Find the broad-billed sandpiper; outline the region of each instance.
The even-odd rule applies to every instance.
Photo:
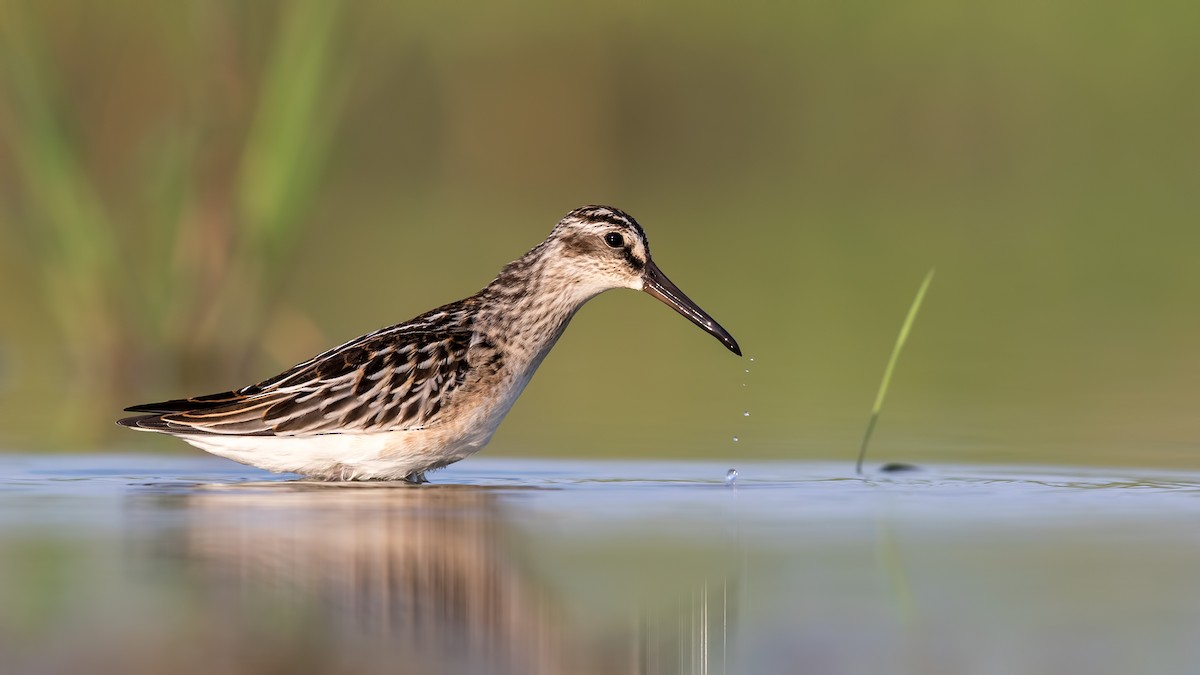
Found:
[[[128,412],[144,413],[117,422],[133,429],[170,434],[211,453],[260,468],[330,480],[397,480],[425,482],[425,472],[459,461],[484,447],[578,309],[591,298],[611,288],[642,289],[688,318],[740,356],[740,348],[732,336],[679,289],[654,265],[643,229],[630,215],[608,206],[585,206],[566,214],[544,241],[504,268],[492,282],[473,296],[438,308],[405,322],[356,338],[262,382],[229,392],[129,407]]]

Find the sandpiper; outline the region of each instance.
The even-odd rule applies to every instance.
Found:
[[[503,269],[491,283],[472,296],[345,343],[262,382],[229,392],[129,407],[125,410],[142,414],[117,421],[133,429],[170,434],[211,453],[260,468],[329,480],[399,480],[425,483],[425,474],[482,450],[578,309],[591,298],[611,288],[642,289],[688,318],[740,356],[740,347],[731,335],[673,284],[652,261],[644,229],[628,214],[609,206],[585,206],[568,213],[542,242]]]

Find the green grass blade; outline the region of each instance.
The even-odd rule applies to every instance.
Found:
[[[123,283],[127,281],[105,208],[84,165],[80,144],[70,131],[69,112],[40,24],[18,3],[0,3],[0,117],[10,117],[14,126],[0,125],[0,132],[19,181],[23,218],[42,275],[33,291],[41,292],[43,301],[60,325],[75,356],[85,363],[108,362],[100,357],[106,340],[115,340],[119,320],[110,300],[126,289]]]
[[[936,271],[932,268],[925,277],[903,323],[885,370],[872,410],[868,424],[861,445],[856,464],[856,473],[862,475],[862,468],[869,442],[876,424],[896,364],[907,339],[928,288]]]
[[[335,71],[340,3],[323,0],[302,0],[283,5],[280,17],[280,27],[263,77],[262,90],[255,117],[248,135],[240,169],[239,199],[243,223],[250,242],[255,249],[251,254],[271,267],[268,273],[276,273],[285,246],[295,239],[300,222],[299,214],[308,202],[312,185],[324,161],[332,126],[330,110],[338,104],[330,90]]]

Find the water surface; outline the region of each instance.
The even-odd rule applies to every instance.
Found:
[[[474,459],[435,474],[433,485],[323,484],[268,474],[212,457],[90,456],[0,456],[0,646],[7,672],[210,672],[785,673],[1059,673],[1194,672],[1200,649],[1200,473],[1039,467],[932,466],[911,472],[854,477],[848,465],[802,463],[718,464]]]

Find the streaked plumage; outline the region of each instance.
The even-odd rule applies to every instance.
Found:
[[[119,420],[119,424],[140,430],[171,434],[212,453],[261,468],[333,480],[394,479],[423,482],[424,472],[448,465],[482,449],[580,306],[599,293],[619,286],[648,291],[721,340],[731,350],[740,355],[739,347],[730,335],[672,284],[652,262],[643,230],[631,216],[611,207],[587,206],[568,213],[543,242],[509,265],[481,292],[396,325],[356,338],[260,383],[220,394],[134,406],[126,410],[145,414]]]

